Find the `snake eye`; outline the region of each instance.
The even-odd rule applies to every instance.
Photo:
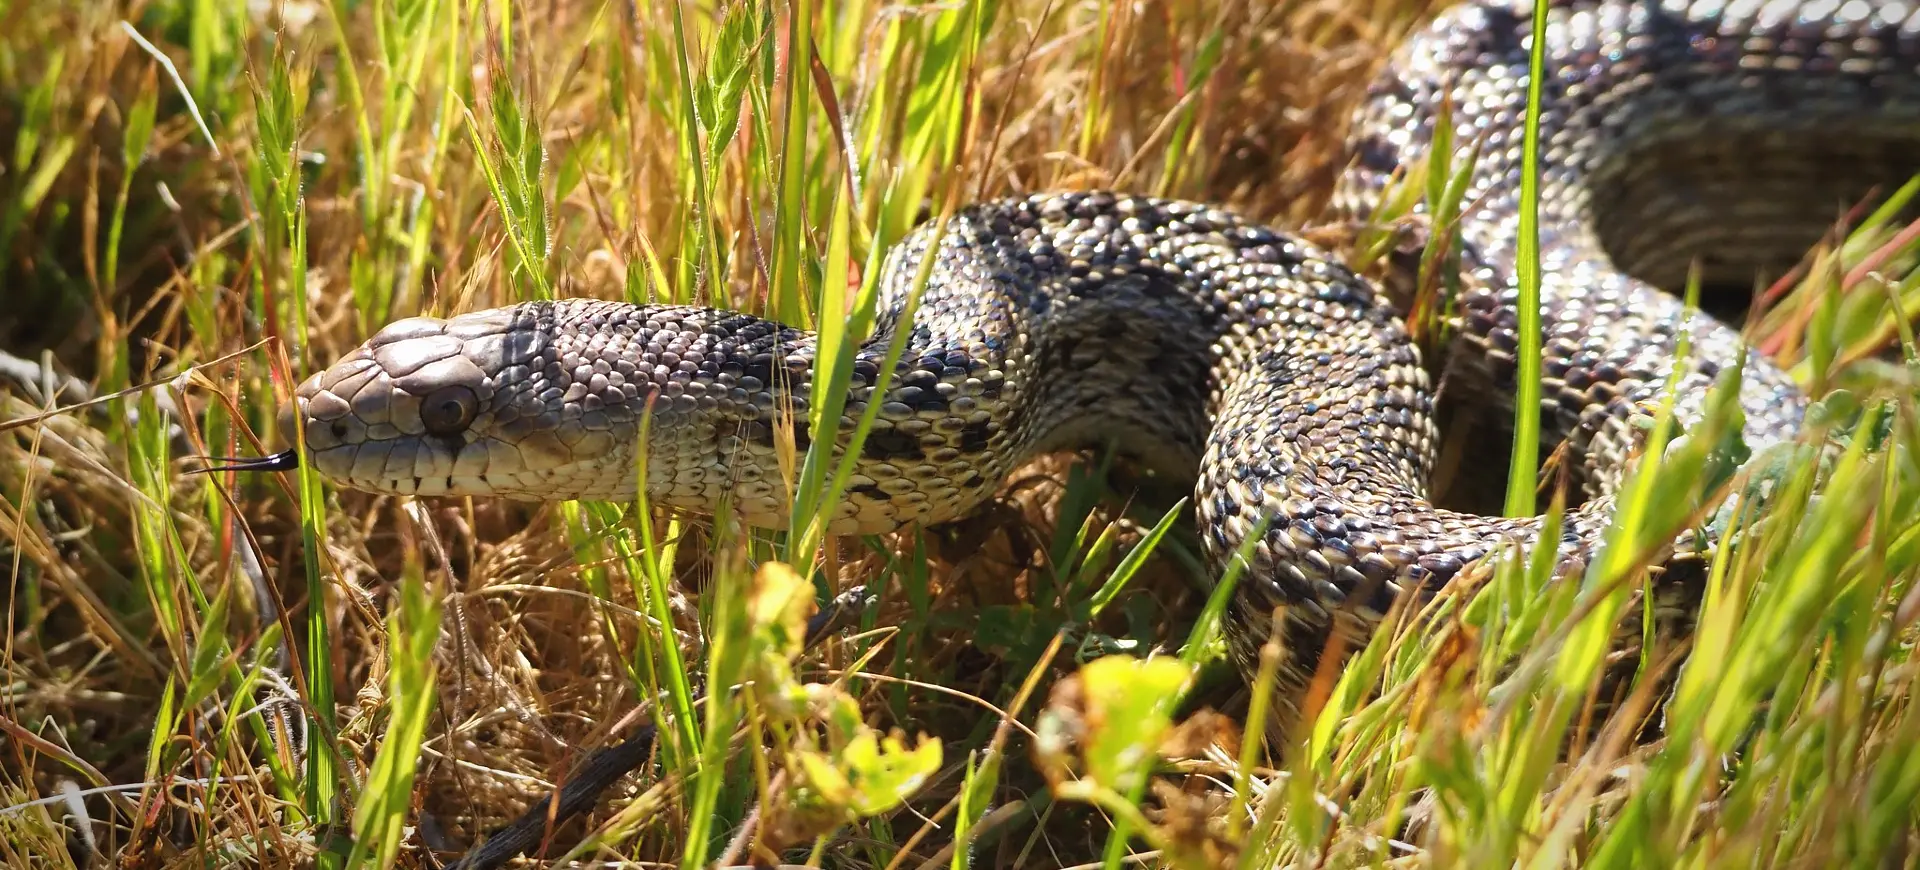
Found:
[[[448,386],[434,390],[422,401],[419,412],[422,424],[428,434],[440,436],[453,436],[462,433],[473,420],[477,410],[478,400],[474,390],[464,386]]]

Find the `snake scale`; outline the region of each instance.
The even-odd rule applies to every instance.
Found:
[[[854,363],[840,439],[871,402],[881,403],[831,531],[871,534],[958,518],[991,496],[1006,474],[1043,451],[1113,441],[1148,465],[1195,480],[1197,528],[1216,567],[1262,522],[1269,523],[1236,593],[1229,637],[1244,668],[1285,604],[1285,688],[1298,691],[1332,630],[1362,633],[1408,591],[1432,591],[1506,541],[1532,541],[1543,521],[1445,511],[1427,498],[1439,442],[1431,375],[1384,292],[1305,239],[1206,204],[1074,191],[982,202],[910,232],[884,263],[882,317]],[[1555,542],[1565,572],[1591,556],[1636,446],[1632,416],[1675,380],[1681,421],[1697,418],[1705,388],[1742,358],[1746,440],[1755,446],[1795,437],[1807,399],[1778,366],[1746,350],[1738,331],[1664,293],[1697,261],[1708,280],[1745,284],[1792,261],[1867,191],[1905,182],[1920,152],[1920,9],[1897,1],[1555,0],[1548,22],[1541,139],[1543,426],[1548,445],[1571,443],[1587,495]],[[393,324],[301,385],[283,418],[301,417],[309,461],[337,486],[381,492],[542,500],[633,498],[637,450],[647,454],[647,493],[652,503],[784,527],[789,506],[775,456],[784,414],[804,450],[816,335],[742,312],[569,298]],[[1512,408],[1518,343],[1515,264],[1531,3],[1455,5],[1398,50],[1357,111],[1349,141],[1353,158],[1334,198],[1336,212],[1364,219],[1392,174],[1422,161],[1438,118],[1450,117],[1458,141],[1479,143],[1461,230],[1463,288],[1452,311],[1449,388],[1491,408]],[[884,393],[873,388],[898,328],[912,330]],[[897,319],[926,257],[932,270],[910,327]]]

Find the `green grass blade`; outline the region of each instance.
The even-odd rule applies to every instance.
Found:
[[[1545,0],[1535,0],[1533,12],[1519,206],[1515,275],[1518,341],[1513,445],[1504,510],[1508,516],[1527,516],[1536,513],[1536,478],[1540,440],[1542,326],[1539,300],[1542,281],[1539,240],[1540,132],[1542,88],[1545,76],[1544,63],[1549,3]]]
[[[354,846],[347,865],[392,868],[407,837],[414,780],[435,697],[436,664],[433,655],[440,634],[441,606],[419,574],[411,572],[401,585],[398,607],[388,620],[389,647],[387,700],[390,707],[385,738],[378,749],[353,816]]]

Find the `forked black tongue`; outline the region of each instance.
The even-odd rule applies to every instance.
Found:
[[[187,473],[210,473],[226,471],[265,472],[295,471],[301,464],[297,448],[290,448],[284,451],[257,457],[218,457],[214,456],[198,457],[201,461],[209,463],[224,463],[192,470]]]

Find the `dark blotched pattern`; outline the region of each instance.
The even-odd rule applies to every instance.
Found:
[[[1040,451],[1111,440],[1167,471],[1195,476],[1198,522],[1217,565],[1264,519],[1271,522],[1235,604],[1234,649],[1249,665],[1274,607],[1288,606],[1287,687],[1298,688],[1336,624],[1356,642],[1403,591],[1435,588],[1506,541],[1530,540],[1541,521],[1437,510],[1425,491],[1437,448],[1429,376],[1398,320],[1370,285],[1308,243],[1206,205],[1076,192],[985,203],[961,211],[942,236],[923,226],[891,252],[883,279],[887,317],[856,359],[839,445],[871,401],[881,403],[833,530],[872,533],[959,517],[989,495],[1009,470]],[[1590,557],[1635,440],[1628,418],[1675,381],[1683,416],[1697,415],[1707,386],[1745,353],[1737,334],[1631,275],[1672,282],[1698,256],[1715,278],[1743,282],[1791,260],[1867,187],[1904,182],[1920,137],[1914,14],[1896,3],[1557,3],[1550,23],[1543,183],[1547,439],[1577,448],[1591,499],[1568,518],[1559,546],[1567,572]],[[383,492],[625,500],[635,494],[643,419],[646,491],[654,502],[781,526],[789,503],[777,448],[786,429],[802,450],[816,437],[805,421],[815,364],[813,335],[745,315],[704,309],[572,300],[396,323],[298,390],[313,465],[338,484]],[[1517,341],[1513,265],[1530,3],[1456,7],[1400,52],[1355,121],[1355,162],[1336,205],[1361,216],[1389,174],[1420,161],[1440,105],[1450,103],[1460,142],[1479,142],[1451,388],[1510,408]],[[1779,368],[1750,358],[1742,392],[1750,444],[1792,436],[1805,400]],[[920,262],[936,259],[900,364],[884,395],[872,389]],[[1676,342],[1685,335],[1693,351],[1676,372]]]

